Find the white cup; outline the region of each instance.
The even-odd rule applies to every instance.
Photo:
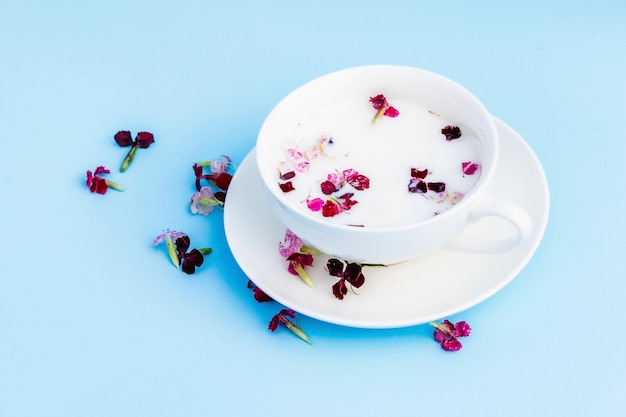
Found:
[[[499,142],[493,119],[481,102],[462,86],[440,75],[417,68],[387,65],[376,65],[351,68],[320,77],[298,88],[282,100],[269,114],[259,132],[256,145],[256,155],[259,172],[277,216],[285,226],[311,246],[329,255],[351,261],[363,263],[390,264],[412,259],[441,248],[463,232],[467,225],[486,216],[496,216],[507,220],[517,228],[516,245],[526,239],[531,229],[531,221],[526,212],[517,205],[487,195],[484,191],[494,172],[499,153]],[[420,150],[418,142],[396,139],[419,135],[423,120],[434,126],[459,126],[462,132],[461,138],[449,141],[438,131],[441,142],[453,155],[463,142],[474,143],[473,152],[480,166],[471,186],[458,202],[431,216],[414,220],[400,220],[401,216],[387,208],[404,207],[409,198],[437,201],[438,195],[412,195],[406,190],[409,177],[408,159],[414,158],[416,164],[424,163],[428,169],[430,164],[419,159],[432,148]],[[280,176],[285,173],[285,156],[289,149],[308,146],[324,135],[333,137],[333,144],[325,143],[324,154],[309,164],[337,164],[336,169],[354,168],[369,177],[372,187],[355,193],[355,200],[368,195],[371,201],[384,201],[369,218],[373,220],[387,219],[372,226],[367,222],[355,226],[356,207],[366,214],[366,199],[355,206],[354,216],[347,212],[328,218],[309,208],[307,201],[313,199],[311,192],[317,192],[322,177],[309,178],[309,185],[297,187],[302,194],[294,198],[294,193],[284,191],[279,185],[290,181]],[[396,117],[383,117],[372,123],[376,111],[369,99],[383,93],[391,106],[396,107],[400,114]],[[486,251],[509,250],[513,245],[500,242],[481,243],[472,248]],[[406,181],[392,179],[396,169],[406,173]],[[390,196],[397,185],[401,202],[393,200]],[[296,172],[298,179],[306,178],[310,171]],[[361,155],[352,161],[344,155],[352,153]],[[375,191],[374,184],[385,183]]]

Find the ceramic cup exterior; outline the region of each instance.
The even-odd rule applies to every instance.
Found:
[[[388,65],[376,65],[352,68],[332,73],[313,80],[297,89],[282,100],[269,114],[259,132],[256,145],[257,165],[265,187],[277,215],[289,229],[310,245],[327,254],[354,262],[390,264],[412,259],[441,248],[463,232],[467,225],[486,216],[494,216],[506,219],[516,227],[518,235],[516,243],[522,242],[531,231],[531,222],[526,212],[512,203],[490,197],[483,191],[494,173],[499,151],[499,143],[493,119],[481,102],[462,86],[440,75],[417,68]],[[411,224],[386,228],[355,227],[333,223],[304,209],[302,205],[288,199],[278,185],[276,164],[278,139],[298,122],[300,115],[315,112],[331,103],[345,101],[346,97],[363,97],[367,101],[369,92],[383,91],[387,97],[402,97],[409,100],[415,100],[451,120],[460,120],[474,132],[482,146],[482,170],[478,181],[459,203],[436,216]],[[511,245],[492,241],[484,250],[509,250]]]

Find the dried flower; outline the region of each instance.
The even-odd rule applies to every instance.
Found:
[[[441,132],[445,137],[447,141],[449,141],[460,138],[462,134],[460,128],[456,126],[451,126],[449,125],[442,128]]]
[[[249,279],[247,285],[247,287],[253,291],[253,295],[256,301],[260,303],[263,302],[269,302],[274,301],[271,297],[267,295],[264,291],[257,287],[255,283]]]
[[[234,176],[227,171],[235,168],[230,158],[223,154],[221,158],[194,163],[192,167],[195,179],[195,185],[197,192],[191,197],[190,207],[193,214],[209,215],[215,207],[223,208],[229,186]],[[210,186],[202,186],[201,181],[207,181]],[[209,168],[209,172],[205,174],[204,171],[205,166]]]
[[[481,165],[470,161],[466,161],[461,163],[462,167],[463,175],[472,175],[476,173],[481,167]]]
[[[326,200],[307,197],[306,202],[308,208],[312,211],[321,211],[324,217],[332,217],[344,211],[348,210],[353,206],[359,202],[353,199],[354,192],[345,192],[340,195],[335,195],[347,185],[358,191],[364,190],[370,187],[370,179],[366,176],[353,169],[346,169],[340,172],[331,173],[327,175],[327,179],[320,184],[320,190],[324,195],[328,196]]]
[[[107,169],[103,166],[98,166],[93,173],[89,169],[86,173],[86,184],[92,193],[103,194],[110,188],[114,189],[118,191],[122,191],[125,189],[120,185],[118,184],[103,178],[99,175],[105,174],[109,174],[110,170]]]
[[[125,172],[133,160],[136,152],[138,148],[148,148],[154,141],[154,137],[152,133],[146,132],[138,132],[134,141],[132,139],[131,133],[128,131],[119,131],[114,135],[114,139],[119,146],[124,147],[130,146],[131,148],[124,160],[119,171]]]
[[[165,232],[157,236],[153,242],[153,245],[156,246],[165,240],[169,256],[173,264],[178,268],[180,267],[180,260],[175,247],[174,240],[178,239],[187,235],[185,233],[181,232],[166,230]]]
[[[371,102],[373,106],[377,111],[371,123],[374,124],[383,116],[385,116],[393,118],[399,116],[399,111],[393,107],[389,105],[386,98],[383,94],[379,94],[374,97],[370,97],[369,101]]]
[[[307,343],[312,344],[312,342],[304,332],[302,328],[292,322],[288,317],[295,318],[295,311],[291,309],[283,309],[277,314],[272,318],[267,328],[273,332],[277,330],[279,324],[283,324],[285,326],[296,335]]]
[[[294,275],[299,275],[304,282],[311,287],[314,287],[314,284],[305,270],[305,266],[312,266],[314,259],[312,255],[315,254],[319,254],[319,251],[307,245],[295,234],[287,228],[283,242],[279,242],[278,249],[280,255],[288,261],[288,271]]]
[[[313,257],[311,254],[301,253],[295,253],[286,258],[289,263],[288,270],[291,274],[300,276],[301,279],[310,287],[314,287],[314,284],[305,269],[306,266],[313,266]]]
[[[188,274],[193,274],[196,268],[202,265],[204,261],[204,255],[210,254],[212,250],[211,248],[194,249],[188,252],[190,245],[190,240],[189,236],[185,235],[176,239],[175,243],[176,247],[176,251],[179,259],[182,264],[182,271]]]
[[[440,343],[442,348],[447,351],[456,351],[462,348],[462,343],[457,339],[460,337],[466,337],[470,335],[471,327],[465,321],[461,321],[454,324],[446,319],[442,323],[432,322],[428,323],[435,328],[434,335],[434,340]]]
[[[208,215],[213,211],[215,207],[223,208],[224,202],[216,197],[213,191],[210,187],[204,186],[197,192],[192,196],[190,204],[190,209],[193,214],[197,214]]]
[[[327,262],[326,268],[331,276],[339,277],[340,278],[332,287],[333,294],[337,299],[342,300],[348,291],[346,283],[350,284],[352,287],[359,288],[364,284],[365,278],[362,272],[362,264],[351,262],[345,262],[345,267],[343,262],[335,258],[330,258]]]

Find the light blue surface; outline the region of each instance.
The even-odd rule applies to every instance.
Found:
[[[626,285],[623,237],[626,231],[623,184],[626,161],[626,4],[623,0],[494,2],[468,1],[253,2],[151,1],[0,1],[0,231],[0,416],[206,416],[210,415],[387,416],[455,415],[476,416],[617,416],[626,414],[626,360],[623,352]],[[348,66],[379,63],[409,65],[439,72],[468,87],[496,115],[520,133],[542,161],[551,189],[551,215],[545,237],[533,259],[511,284],[481,304],[450,319],[468,321],[474,329],[460,352],[446,353],[432,340],[428,325],[389,331],[342,328],[301,316],[300,321],[315,345],[305,344],[283,329],[272,335],[266,327],[279,305],[256,304],[225,242],[220,212],[207,218],[190,215],[187,203],[193,191],[192,162],[227,154],[239,163],[252,147],[264,117],[285,94],[310,79]],[[187,231],[194,246],[212,246],[214,251],[196,275],[189,277],[171,267],[163,248],[153,249],[151,240],[165,228]],[[113,142],[112,135],[119,129],[152,131],[157,141],[149,150],[140,150],[132,166],[124,175],[117,170],[126,152]],[[84,184],[85,171],[102,164],[112,169],[110,177],[128,189],[101,196],[89,193]]]

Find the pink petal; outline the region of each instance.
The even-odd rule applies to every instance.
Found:
[[[399,115],[399,111],[393,107],[391,106],[390,106],[385,110],[384,114],[385,116],[394,118],[398,116]]]

